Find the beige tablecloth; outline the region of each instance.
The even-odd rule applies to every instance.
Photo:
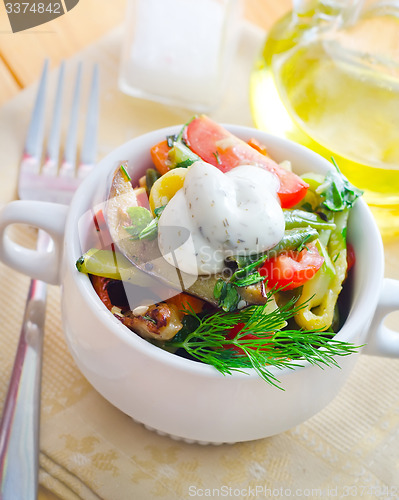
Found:
[[[60,321],[59,288],[50,286],[44,352],[40,467],[40,482],[63,499],[147,500],[152,499],[174,500],[203,496],[233,498],[343,498],[397,498],[399,494],[399,360],[362,356],[348,382],[338,397],[323,411],[302,425],[275,437],[236,445],[210,446],[191,445],[159,436],[134,422],[103,399],[80,374],[66,347]],[[83,52],[68,63],[68,72],[74,73],[77,60],[100,63],[101,87],[100,157],[125,140],[152,129],[184,122],[190,117],[189,113],[126,97],[116,90],[120,39],[120,31],[116,31]],[[6,202],[14,198],[18,165],[35,88],[29,88],[0,110],[0,202]],[[0,405],[4,401],[22,317],[28,282],[27,278],[0,265]],[[251,26],[244,25],[240,49],[228,90],[220,107],[212,116],[220,121],[252,126],[248,102],[248,74],[265,34]],[[399,241],[386,244],[386,276],[399,278]],[[33,230],[18,230],[19,239],[32,243]],[[389,322],[398,324],[398,315]],[[89,78],[89,66],[84,65]]]

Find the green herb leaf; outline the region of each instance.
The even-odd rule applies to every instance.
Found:
[[[308,251],[309,250],[306,244],[311,238],[309,234],[302,242],[297,249],[298,252],[301,252],[305,247]]]
[[[120,169],[123,175],[127,181],[131,181],[131,178],[127,170],[127,164],[121,164],[120,167]]]
[[[237,262],[239,269],[232,275],[231,280],[233,282],[243,280],[253,273],[253,271],[262,265],[268,257],[266,253],[257,258],[257,260],[253,261],[251,256],[248,256],[246,261],[242,256],[238,258]]]
[[[196,117],[196,115],[193,116],[193,117],[184,124],[176,138],[176,141],[174,142],[183,142],[183,136],[185,131],[187,127]]]
[[[216,283],[214,289],[214,297],[218,300],[218,304],[223,310],[227,312],[236,310],[238,304],[241,299],[239,294],[235,285],[229,282],[219,279]]]
[[[211,153],[213,154],[215,158],[217,163],[220,165],[221,163],[220,156],[218,151]]]
[[[313,208],[311,204],[308,202],[306,202],[302,204],[301,207],[304,211],[311,212],[311,213],[313,212]]]
[[[264,280],[265,278],[266,277],[260,275],[258,271],[256,271],[240,278],[235,279],[231,278],[230,282],[235,285],[239,287],[249,286],[257,283]]]
[[[156,320],[153,318],[147,315],[143,315],[142,317],[144,317],[142,318],[155,324],[156,324]]]
[[[178,343],[184,341],[188,335],[196,330],[200,325],[200,319],[189,310],[185,310],[185,314],[182,319],[182,328],[178,332],[173,338],[173,342]]]
[[[166,206],[157,207],[154,211],[156,216],[154,219],[150,212],[143,207],[129,207],[127,211],[133,223],[131,226],[125,227],[126,231],[131,235],[133,240],[151,240],[158,236],[158,224],[159,218]]]
[[[137,239],[142,240],[146,239],[147,240],[152,240],[156,238],[158,233],[158,218],[154,218],[139,234]]]
[[[154,220],[150,212],[146,208],[138,206],[133,207],[128,207],[126,211],[132,221],[132,225],[125,228],[127,232],[131,235],[133,239],[139,239],[139,236],[144,229]]]
[[[271,310],[268,304],[276,290],[271,290],[267,296],[267,304],[260,306],[251,306],[233,313],[222,311],[200,317],[192,313],[197,322],[197,326],[183,337],[166,342],[167,346],[183,349],[194,358],[211,365],[224,374],[230,374],[234,371],[242,371],[246,368],[253,368],[263,380],[281,389],[280,382],[271,369],[295,368],[307,362],[319,366],[339,366],[334,356],[345,356],[357,351],[359,347],[347,342],[336,340],[334,334],[318,331],[280,330],[281,324],[294,316],[305,304],[295,308],[294,301],[290,301],[285,305]],[[228,338],[227,333],[242,322],[243,326],[234,338]],[[221,284],[218,288],[218,293],[224,291]]]
[[[218,300],[222,297],[222,293],[225,287],[225,283],[222,279],[218,279],[214,287],[214,292],[213,290],[214,297]]]
[[[317,188],[316,192],[324,197],[323,205],[331,211],[341,211],[352,206],[357,199],[363,194],[363,191],[353,186],[341,173],[334,159],[331,159],[336,170],[334,171],[330,171],[327,175],[324,183]]]
[[[155,216],[159,218],[162,213],[166,207],[166,205],[161,206],[154,209]]]
[[[185,123],[178,134],[172,135],[167,136],[167,143],[170,149],[168,154],[168,158],[171,163],[170,168],[186,168],[193,164],[196,161],[200,160],[200,157],[193,152],[188,146],[183,138],[184,133],[189,123],[197,117],[193,116],[186,124]]]
[[[167,143],[169,147],[174,147],[172,146],[176,143],[184,143],[183,137],[184,133],[184,132],[187,127],[197,116],[198,115],[194,115],[191,119],[184,124],[178,134],[170,135],[166,137]]]
[[[193,160],[189,158],[187,158],[187,159],[180,162],[176,164],[175,168],[187,168],[193,164],[195,160]]]

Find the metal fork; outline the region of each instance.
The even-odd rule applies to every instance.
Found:
[[[28,500],[37,499],[39,459],[39,438],[41,375],[44,325],[47,286],[43,281],[31,280],[22,327],[0,427],[0,500]],[[29,127],[19,174],[18,193],[20,199],[49,201],[65,204],[69,203],[76,188],[95,164],[98,115],[98,101],[99,87],[97,66],[94,67],[86,118],[86,128],[79,163],[76,169],[77,145],[77,134],[79,119],[79,107],[81,87],[81,63],[78,67],[70,115],[69,127],[66,138],[63,161],[59,164],[64,76],[64,62],[60,67],[45,161],[41,161],[44,139],[45,104],[48,61],[45,61]],[[37,250],[47,250],[53,245],[48,233],[39,230],[37,242]]]

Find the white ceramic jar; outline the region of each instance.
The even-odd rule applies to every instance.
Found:
[[[242,6],[241,0],[129,0],[126,17],[124,38],[119,76],[119,88],[127,94],[201,112],[207,112],[216,107],[219,102],[229,75],[239,38]]]

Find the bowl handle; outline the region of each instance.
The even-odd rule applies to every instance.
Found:
[[[399,310],[399,280],[385,278],[383,282],[382,292],[380,296],[376,311],[369,330],[369,334],[366,345],[363,351],[366,354],[390,357],[399,357],[399,331],[394,331],[383,324],[385,317],[391,312]]]
[[[45,202],[37,201],[16,200],[6,205],[0,213],[0,260],[12,268],[33,278],[52,284],[59,284],[65,223],[69,206]],[[6,230],[11,224],[27,224],[38,228],[48,233],[53,243],[42,249],[31,250],[16,243],[8,236]]]

